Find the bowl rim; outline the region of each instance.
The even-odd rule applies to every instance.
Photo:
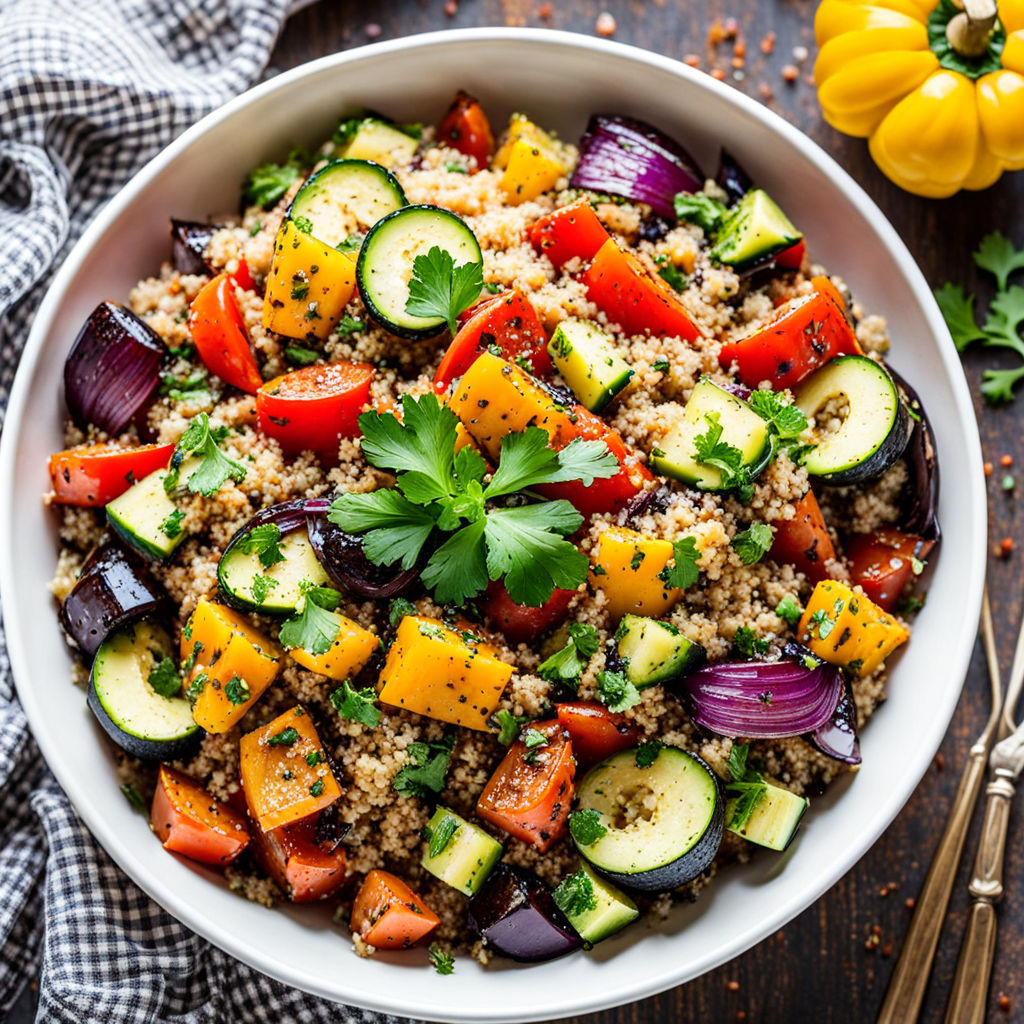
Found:
[[[301,64],[247,90],[200,119],[153,157],[97,214],[59,267],[38,309],[12,385],[3,425],[23,421],[28,394],[59,300],[96,243],[136,195],[199,138],[262,97],[308,77],[339,66],[404,51],[445,45],[496,42],[559,46],[619,57],[675,75],[696,89],[710,91],[793,146],[804,159],[823,167],[879,236],[904,273],[925,318],[964,428],[975,427],[964,440],[973,472],[964,484],[970,491],[971,512],[979,523],[987,522],[987,503],[981,472],[981,447],[970,393],[942,316],[919,267],[893,226],[861,186],[810,137],[755,100],[670,57],[629,44],[558,30],[539,28],[480,27],[427,32],[355,47]],[[111,858],[144,891],[183,925],[228,953],[281,982],[334,1001],[345,1001],[384,1013],[412,1013],[446,1021],[511,1020],[509,1008],[497,1007],[488,1012],[436,1004],[407,1005],[398,992],[374,998],[342,992],[343,984],[330,986],[319,972],[286,967],[182,897],[151,868],[132,857],[111,825],[89,806],[87,783],[66,763],[45,730],[46,709],[34,698],[29,653],[22,644],[18,608],[5,607],[9,658],[19,698],[39,748],[80,817]],[[661,992],[731,960],[798,916],[851,869],[900,812],[925,773],[954,713],[961,689],[940,713],[921,726],[925,741],[916,760],[906,766],[904,785],[891,788],[875,824],[852,848],[855,854],[833,864],[798,900],[790,899],[778,914],[736,931],[732,941],[696,964],[676,965],[617,989],[611,1002],[606,994],[574,993],[537,1011],[514,1013],[516,1020],[547,1020],[601,1010]],[[961,542],[974,547],[971,569],[960,590],[965,626],[977,627],[986,563],[987,539],[984,535]],[[11,536],[14,494],[15,447],[6,429],[0,439],[0,538]],[[0,590],[10,594],[16,587],[11,558],[0,542]],[[956,657],[948,661],[949,669],[964,679],[973,648],[962,636]]]

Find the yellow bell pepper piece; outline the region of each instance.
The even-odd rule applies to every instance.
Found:
[[[317,655],[298,647],[291,649],[289,653],[293,660],[306,669],[339,681],[347,679],[362,669],[380,645],[380,640],[375,634],[339,613],[324,610],[324,614],[337,621],[338,629],[331,647],[323,654]]]
[[[194,696],[193,719],[208,733],[223,733],[237,723],[272,683],[280,667],[280,652],[276,645],[235,611],[204,598],[199,601],[182,634],[181,657],[183,665],[188,667],[184,684],[187,695]]]
[[[894,618],[863,595],[855,592],[848,585],[832,580],[823,580],[816,585],[799,624],[797,634],[800,639],[815,655],[832,664],[838,665],[859,676],[869,675],[899,646],[909,638],[909,631]]]
[[[512,150],[517,141],[524,141],[534,146],[553,151],[555,144],[554,139],[522,113],[513,113],[510,118],[505,140],[497,150],[491,163],[494,169],[503,170],[507,167]]]
[[[636,531],[624,527],[612,526],[602,533],[591,555],[593,566],[589,577],[592,587],[604,593],[611,616],[616,620],[628,613],[656,618],[666,613],[682,596],[683,590],[669,587],[660,577],[673,557],[673,545],[667,540],[648,537]]]
[[[405,616],[400,623],[380,676],[381,689],[379,695],[381,702],[439,720],[479,731],[488,731],[487,718],[495,709],[513,671],[512,667],[499,659],[493,647],[447,627],[438,620],[422,616]]]
[[[1001,70],[982,77],[977,81],[978,112],[982,131],[988,150],[996,157],[1002,160],[1007,168],[1015,170],[1024,168],[1024,75],[1008,70]],[[1022,41],[1022,59],[1024,59],[1024,41]]]
[[[564,165],[549,151],[524,139],[518,139],[512,145],[507,164],[499,184],[506,195],[506,201],[514,206],[530,200],[553,188],[566,173]]]
[[[276,238],[270,272],[267,280],[263,314],[263,326],[267,329],[291,338],[311,340],[326,339],[340,319],[355,290],[355,264],[350,257],[298,229],[292,221],[285,219]]]

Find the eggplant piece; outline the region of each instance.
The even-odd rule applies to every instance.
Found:
[[[753,185],[753,181],[751,177],[733,156],[723,147],[720,152],[719,164],[715,179],[716,183],[725,191],[729,199],[730,204],[735,203],[745,195]]]
[[[160,338],[143,320],[121,305],[107,301],[97,306],[83,325],[67,357],[64,368],[65,401],[72,420],[83,429],[91,425],[112,435],[119,434],[146,406],[158,387],[160,367],[166,348]]]
[[[171,218],[172,264],[179,273],[190,275],[210,275],[216,272],[205,256],[206,250],[216,231],[220,230],[220,225],[191,221],[180,220]]]
[[[59,612],[59,621],[71,646],[78,648],[91,658],[109,634],[132,620],[156,613],[163,607],[166,595],[140,558],[112,541],[105,541],[93,550],[83,566],[79,579],[65,600]]]
[[[642,518],[649,514],[665,513],[670,506],[674,492],[669,487],[663,486],[656,488],[648,488],[633,496],[623,507],[618,514],[617,525],[632,527]]]
[[[370,599],[384,599],[396,596],[406,591],[419,579],[420,571],[416,568],[405,570],[398,565],[376,565],[364,554],[362,538],[344,531],[329,521],[324,514],[309,515],[307,525],[310,543],[325,571],[340,588],[347,593]]]
[[[812,732],[805,735],[805,739],[816,749],[828,756],[851,765],[861,764],[861,759],[857,726],[857,713],[850,682],[846,681],[838,703],[829,721]]]
[[[550,890],[535,874],[502,862],[494,869],[483,888],[470,901],[468,911],[469,928],[480,936],[485,945],[502,955],[521,962],[540,962],[560,957],[581,947],[582,941],[556,903]]]

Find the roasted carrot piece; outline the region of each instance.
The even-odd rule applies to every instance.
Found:
[[[355,899],[350,926],[353,933],[357,934],[368,944],[376,948],[389,949],[408,948],[434,930],[440,923],[439,918],[403,880],[385,870],[373,869],[366,877]]]

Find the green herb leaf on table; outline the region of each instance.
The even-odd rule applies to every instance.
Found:
[[[578,870],[562,880],[552,893],[556,904],[567,916],[572,917],[597,908],[598,903],[591,880],[583,870]]]
[[[696,583],[699,578],[698,564],[701,554],[697,547],[696,540],[692,535],[673,540],[673,564],[664,568],[657,576],[669,587],[680,589],[684,589]]]
[[[749,745],[734,744],[730,752],[728,767],[732,778],[726,785],[726,794],[736,799],[727,826],[733,829],[741,829],[747,824],[758,802],[767,791],[762,774],[748,765]]]
[[[641,696],[638,690],[632,682],[627,679],[623,673],[604,670],[597,674],[597,684],[598,698],[611,712],[622,712],[634,706],[640,702]]]
[[[175,662],[170,657],[162,657],[155,662],[148,675],[148,682],[151,688],[159,695],[165,698],[172,698],[180,693],[182,684],[181,676]]]
[[[581,845],[586,846],[591,845],[607,834],[608,828],[602,824],[600,812],[591,809],[573,811],[569,818],[569,829],[575,841]]]
[[[444,789],[446,775],[449,765],[454,744],[454,733],[449,733],[440,742],[411,742],[406,749],[408,761],[396,774],[393,780],[393,788],[402,795],[430,800]]]
[[[246,467],[226,455],[218,446],[227,434],[227,428],[211,428],[207,414],[202,412],[192,419],[176,445],[164,483],[164,489],[169,495],[178,487],[181,466],[187,458],[194,456],[201,461],[189,477],[185,485],[190,492],[212,497],[229,478],[239,483],[246,475]]]
[[[760,561],[772,546],[774,535],[774,527],[762,522],[753,522],[748,528],[736,534],[730,543],[739,556],[744,565],[751,565]]]
[[[568,626],[569,637],[565,646],[541,663],[536,673],[548,681],[565,683],[575,688],[586,666],[599,647],[599,636],[595,627],[586,623],[574,622]]]
[[[469,262],[456,266],[451,254],[437,246],[432,246],[428,253],[416,256],[413,262],[413,275],[409,283],[409,298],[404,309],[412,315],[427,318],[438,318],[445,321],[453,335],[457,332],[457,317],[478,298],[483,288],[483,262]]]
[[[338,620],[331,614],[338,606],[342,596],[333,588],[311,586],[307,580],[301,585],[303,597],[302,607],[298,615],[287,620],[282,624],[279,634],[279,640],[286,649],[301,648],[316,657],[328,651],[338,635]]]
[[[376,694],[372,687],[361,689],[353,689],[347,680],[330,694],[330,699],[333,706],[342,717],[374,729],[379,723],[383,713],[376,707]]]

